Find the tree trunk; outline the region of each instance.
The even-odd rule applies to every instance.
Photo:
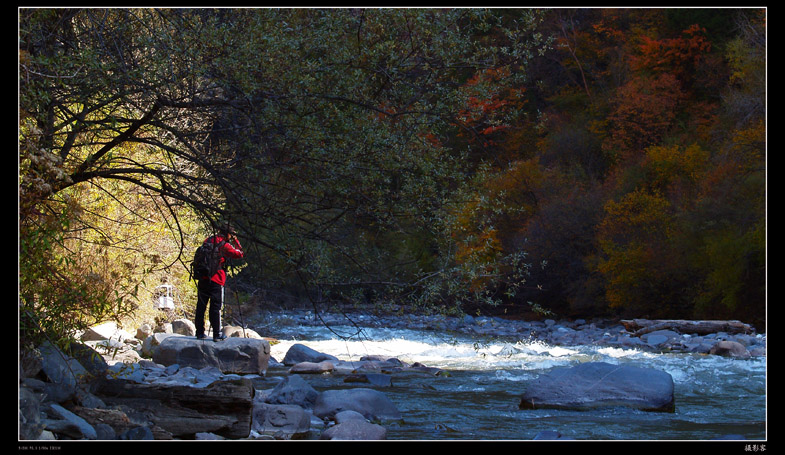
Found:
[[[638,336],[658,330],[670,329],[685,334],[694,334],[703,335],[720,332],[733,333],[751,333],[753,330],[750,325],[734,320],[701,320],[697,321],[685,320],[656,320],[635,319],[621,321],[627,331],[632,332],[632,336]]]

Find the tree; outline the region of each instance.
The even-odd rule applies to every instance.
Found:
[[[598,241],[604,256],[598,265],[598,271],[606,277],[606,298],[611,308],[634,314],[644,314],[654,318],[673,310],[674,302],[666,300],[672,295],[663,291],[670,286],[671,273],[679,268],[672,262],[674,258],[670,245],[672,216],[668,202],[658,194],[642,190],[637,190],[624,196],[618,202],[610,201],[605,205],[605,215],[598,227]]]
[[[273,266],[280,278],[295,276],[306,285],[333,288],[367,282],[380,250],[371,248],[379,234],[412,229],[435,238],[443,225],[444,201],[466,176],[459,150],[446,149],[440,136],[463,126],[458,114],[470,104],[462,84],[476,73],[506,69],[511,79],[524,77],[526,63],[539,38],[530,31],[538,15],[525,9],[512,14],[472,9],[427,10],[209,9],[24,9],[20,11],[20,145],[20,231],[23,237],[40,225],[45,209],[88,185],[123,181],[160,204],[183,242],[192,234],[177,227],[180,203],[206,221],[229,218],[244,231],[259,267]],[[409,287],[434,271],[410,270],[406,277],[395,267],[384,276],[401,276],[394,284]],[[477,38],[490,32],[502,38],[494,43]],[[64,248],[58,233],[66,224],[49,230]],[[19,261],[32,262],[26,248]],[[54,217],[70,218],[66,210]],[[34,289],[36,277],[27,283]]]

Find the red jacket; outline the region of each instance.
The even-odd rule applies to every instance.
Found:
[[[239,240],[235,237],[234,241],[235,245],[233,245],[221,235],[216,235],[205,239],[205,242],[210,241],[216,243],[225,242],[221,248],[221,253],[220,266],[217,273],[210,278],[210,280],[222,286],[226,284],[226,273],[223,266],[227,258],[237,259],[245,257],[244,256]]]

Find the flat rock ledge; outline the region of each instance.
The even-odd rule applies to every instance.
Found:
[[[210,338],[200,339],[190,336],[173,335],[165,338],[155,350],[153,356],[153,361],[164,366],[175,365],[200,369],[207,367],[217,367],[222,373],[239,374],[255,374],[264,375],[267,369],[270,356],[270,346],[268,341],[259,339],[232,337],[216,343]]]
[[[523,395],[519,405],[519,409],[540,409],[545,408],[583,410],[602,407],[629,407],[641,410],[659,412],[674,412],[675,408],[673,379],[670,374],[655,369],[638,367],[627,365],[615,365],[603,362],[589,362],[572,367],[555,369],[531,382]]]
[[[212,433],[231,439],[246,438],[250,433],[252,422],[253,401],[255,393],[252,382],[247,379],[216,381],[203,388],[154,384],[142,384],[124,380],[104,380],[96,392],[104,403],[126,411],[136,418],[151,424],[154,439],[192,438],[195,433]],[[92,424],[106,422],[106,415],[97,415]],[[114,431],[128,430],[121,428]]]

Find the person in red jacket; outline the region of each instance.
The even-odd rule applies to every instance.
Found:
[[[228,224],[219,227],[217,234],[208,238],[204,241],[220,244],[221,257],[219,270],[211,277],[205,276],[198,277],[197,290],[197,301],[195,317],[196,336],[199,340],[205,338],[204,317],[209,301],[209,320],[212,328],[214,341],[224,340],[226,336],[221,331],[221,310],[224,298],[224,286],[226,282],[226,275],[225,266],[227,258],[236,259],[243,258],[244,254],[235,230]]]

